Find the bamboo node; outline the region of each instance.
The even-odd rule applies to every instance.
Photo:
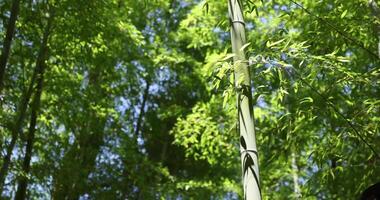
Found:
[[[245,26],[245,22],[240,20],[233,20],[232,23],[239,23],[243,25],[244,26]]]

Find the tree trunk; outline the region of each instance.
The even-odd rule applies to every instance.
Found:
[[[291,173],[293,181],[293,193],[292,198],[297,199],[301,199],[301,191],[298,181],[299,183],[298,171],[297,158],[297,154],[296,156],[297,149],[295,144],[292,144],[291,149],[290,147],[291,157]],[[287,133],[290,137],[292,134],[292,130],[294,130],[293,123],[293,118],[292,116],[294,112],[291,108],[292,102],[295,102],[290,98],[295,95],[291,89],[287,92],[290,93],[284,97],[284,102],[286,106],[286,111],[287,113],[288,123]],[[290,89],[293,83],[290,82],[287,86]],[[289,76],[289,80],[291,79],[290,74],[288,74]],[[283,71],[279,72],[283,74]]]
[[[136,127],[134,135],[136,138],[136,140],[140,132],[141,126],[141,125],[143,118],[145,110],[145,106],[149,93],[150,83],[147,79],[146,82],[146,87],[143,95],[142,104],[141,104],[139,116],[137,120]]]
[[[291,163],[293,183],[293,190],[295,197],[295,199],[301,199],[301,192],[300,187],[298,181],[299,180],[298,175],[298,169],[295,151],[294,148],[291,153]]]
[[[229,13],[231,24],[231,34],[232,50],[234,54],[234,66],[235,86],[238,90],[237,97],[237,103],[240,138],[240,147],[243,177],[244,199],[249,200],[257,200],[261,199],[261,194],[259,182],[259,176],[258,157],[254,127],[253,107],[252,100],[250,75],[243,47],[246,43],[245,32],[245,25],[243,17],[242,6],[241,2],[238,0],[229,0]]]
[[[32,94],[32,90],[36,72],[34,72],[33,76],[28,89],[23,93],[22,99],[18,107],[18,111],[16,116],[15,119],[16,123],[12,126],[11,131],[11,141],[9,145],[7,146],[6,150],[6,154],[3,159],[3,165],[1,166],[0,173],[0,194],[2,193],[5,180],[9,167],[11,159],[12,152],[15,146],[17,140],[22,130],[22,126],[26,113],[27,107],[29,103],[30,98]]]
[[[46,59],[47,49],[47,44],[50,31],[51,22],[49,22],[45,30],[42,40],[40,49],[38,55],[35,68],[28,88],[24,93],[22,99],[18,108],[18,113],[15,120],[16,122],[12,130],[12,134],[11,141],[8,147],[7,146],[6,154],[3,159],[3,164],[0,170],[0,195],[2,192],[6,176],[8,172],[9,167],[11,160],[11,156],[18,138],[22,131],[22,126],[26,115],[26,111],[31,97],[33,92],[33,88],[35,84],[36,80],[42,78],[42,74],[44,70],[44,63]]]
[[[146,85],[142,99],[139,115],[137,119],[133,137],[134,142],[136,142],[136,152],[138,152],[138,144],[137,140],[140,133],[140,131],[142,127],[145,111],[146,103],[149,95],[149,91],[151,84],[149,80],[147,78],[146,83]],[[137,199],[141,199],[142,197],[142,192],[141,188],[138,188],[137,194],[136,197]],[[125,190],[123,194],[123,199],[128,199],[128,192],[133,190],[134,189],[130,190]],[[125,166],[122,174],[126,175],[130,174],[128,172],[128,170]],[[126,177],[125,180],[128,181],[132,181],[132,180]],[[128,183],[127,183],[124,185],[128,185]]]
[[[3,44],[3,47],[0,59],[0,94],[2,93],[4,78],[5,71],[8,60],[10,53],[11,45],[13,38],[15,30],[15,26],[19,11],[20,5],[20,0],[13,0],[12,5],[10,18],[7,27],[7,29]]]
[[[37,117],[40,105],[40,101],[42,92],[43,77],[43,73],[42,71],[39,78],[38,76],[37,85],[37,90],[34,96],[32,103],[31,112],[31,116],[29,128],[29,132],[27,138],[27,142],[25,152],[25,156],[23,162],[22,168],[23,170],[23,175],[19,179],[18,187],[17,190],[15,200],[22,200],[26,199],[26,193],[28,181],[28,178],[24,175],[28,175],[30,171],[30,163],[32,155],[33,145],[35,136],[36,126]]]
[[[15,200],[22,200],[26,199],[26,194],[28,182],[28,178],[25,175],[28,175],[30,171],[30,163],[32,155],[34,139],[35,137],[36,125],[38,114],[40,108],[40,104],[43,86],[44,77],[44,73],[46,69],[46,65],[45,63],[47,51],[47,46],[48,40],[50,33],[53,19],[53,15],[49,19],[45,29],[42,41],[42,48],[44,48],[44,52],[42,56],[41,61],[37,64],[39,64],[36,80],[37,80],[36,87],[36,92],[33,99],[31,107],[31,115],[29,128],[29,132],[27,138],[27,142],[25,150],[25,155],[22,167],[25,176],[21,176],[19,180],[18,187],[16,193]]]

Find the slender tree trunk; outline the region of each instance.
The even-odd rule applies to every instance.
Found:
[[[380,20],[380,9],[377,4],[375,0],[369,0],[369,6],[371,9],[373,16],[379,20]],[[378,23],[376,23],[375,26],[375,31],[377,35],[378,39],[378,55],[380,59],[380,24]]]
[[[33,76],[28,89],[23,93],[22,99],[18,107],[18,111],[16,116],[15,118],[16,122],[13,127],[12,125],[11,132],[11,139],[10,143],[7,147],[6,150],[6,154],[3,159],[3,165],[1,166],[0,173],[0,194],[2,193],[4,184],[5,184],[5,180],[9,167],[11,159],[12,152],[15,146],[17,140],[21,131],[21,129],[26,113],[27,107],[29,103],[30,98],[32,94],[32,90],[36,72],[34,72]]]
[[[33,146],[35,135],[36,128],[36,124],[38,113],[40,106],[40,102],[42,91],[43,77],[45,68],[44,66],[41,73],[39,78],[38,76],[36,92],[33,99],[31,109],[31,116],[29,128],[29,132],[27,138],[27,142],[25,152],[26,152],[24,158],[22,167],[24,174],[24,176],[20,177],[16,194],[15,200],[22,200],[26,199],[26,193],[28,181],[28,179],[25,175],[28,175],[30,171],[30,163],[32,155]]]
[[[145,108],[146,102],[149,94],[150,84],[150,83],[147,79],[146,83],[146,87],[144,91],[143,97],[140,109],[140,112],[137,120],[136,127],[134,135],[137,138],[140,132],[141,126],[143,119],[143,117],[145,112]]]
[[[301,197],[301,192],[300,187],[298,183],[299,178],[298,177],[298,168],[297,164],[296,155],[294,152],[295,150],[293,149],[291,153],[291,165],[292,171],[293,185],[293,189],[295,197],[295,199],[300,199]]]
[[[24,120],[26,116],[26,111],[31,97],[33,92],[33,88],[37,79],[42,78],[42,74],[44,66],[45,59],[47,52],[47,45],[50,27],[51,23],[49,22],[43,36],[39,53],[37,59],[35,68],[28,88],[24,93],[22,99],[18,108],[18,113],[15,120],[16,122],[12,130],[12,135],[10,144],[7,148],[5,157],[3,159],[3,164],[0,170],[0,195],[2,192],[6,176],[7,175],[11,160],[11,156],[18,138],[22,131],[22,127]]]
[[[296,199],[300,199],[301,197],[301,192],[300,187],[298,181],[299,180],[298,175],[298,167],[297,163],[296,146],[295,147],[294,143],[290,149],[291,155],[291,173],[293,181],[293,198]],[[291,136],[293,128],[293,124],[292,115],[293,113],[291,109],[291,103],[292,101],[290,97],[294,95],[292,90],[290,90],[288,95],[286,95],[284,99],[284,103],[286,104],[286,110],[288,114],[287,116],[288,120],[288,123],[287,134]],[[291,88],[292,84],[293,83],[289,83],[286,87]],[[291,79],[290,75],[288,78]],[[282,73],[284,72],[279,72]]]
[[[150,85],[150,83],[147,79],[146,83],[146,87],[144,93],[142,102],[138,119],[135,131],[135,136],[137,140],[140,131],[142,124],[143,119],[145,112],[145,105],[148,98]],[[141,187],[139,187],[138,194],[138,200],[142,200],[144,199],[144,195],[143,191]]]
[[[249,200],[257,200],[261,199],[261,194],[259,182],[259,176],[258,157],[254,127],[254,122],[250,75],[243,47],[246,43],[245,32],[245,25],[243,17],[242,6],[241,2],[238,0],[229,0],[228,3],[229,13],[231,25],[231,34],[232,50],[235,55],[234,58],[234,66],[235,86],[238,90],[237,97],[238,116],[240,137],[240,147],[243,177],[244,199]]]
[[[20,5],[20,0],[13,0],[12,5],[10,18],[8,22],[7,29],[3,44],[3,47],[0,59],[0,94],[2,93],[4,78],[5,71],[9,56],[10,55],[11,45],[13,38],[15,30],[15,26],[17,19],[19,11]]]
[[[140,131],[142,127],[145,111],[146,103],[149,95],[149,91],[151,84],[149,80],[147,78],[146,82],[146,86],[143,95],[140,109],[139,116],[138,116],[134,132],[133,138],[134,142],[136,142],[137,150],[138,148],[137,140],[140,133]],[[141,189],[140,187],[139,190],[137,192],[136,198],[139,199],[143,199]],[[125,166],[122,174],[126,174],[125,175],[129,174],[128,171],[128,170]],[[123,199],[127,199],[128,195],[128,189],[123,195]],[[130,179],[126,178],[126,181],[133,181]],[[124,184],[127,185],[128,185],[128,183]]]
[[[294,199],[301,199],[301,192],[300,187],[298,181],[299,180],[298,173],[299,170],[298,169],[297,161],[296,150],[295,146],[292,146],[291,150],[290,148],[291,154],[291,173],[293,181],[293,187]],[[292,126],[292,122],[291,115],[288,115],[289,121],[288,130],[288,134],[290,135],[293,128]],[[285,102],[287,102],[287,111],[290,112],[290,103],[289,98],[287,95],[285,98]],[[291,94],[291,91],[290,92]]]
[[[45,63],[47,51],[47,46],[48,40],[50,33],[53,19],[53,15],[49,19],[45,29],[42,41],[42,45],[45,50],[45,52],[40,63],[39,62],[40,67],[38,67],[38,71],[36,79],[37,79],[36,92],[33,99],[31,107],[31,115],[29,128],[29,132],[27,138],[27,142],[25,150],[25,156],[23,162],[22,168],[24,173],[24,175],[28,175],[30,171],[30,164],[31,160],[36,129],[36,125],[38,114],[40,108],[40,104],[43,86],[44,77],[44,73],[46,69],[46,65]],[[26,194],[28,182],[28,177],[22,176],[19,180],[18,187],[16,193],[15,200],[22,200],[26,199]]]

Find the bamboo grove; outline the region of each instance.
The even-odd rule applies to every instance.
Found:
[[[300,0],[240,0],[160,0],[142,1],[120,0],[1,0],[0,6],[0,199],[194,199],[358,199],[365,189],[380,181],[380,103],[379,2],[375,0],[328,0],[322,1]]]

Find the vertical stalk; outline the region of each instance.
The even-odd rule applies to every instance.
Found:
[[[293,189],[295,197],[295,199],[300,199],[301,197],[301,192],[300,187],[298,183],[299,178],[298,177],[298,169],[296,157],[296,154],[294,153],[295,149],[293,149],[291,155],[291,165],[292,171],[293,185]]]
[[[136,127],[134,135],[136,138],[137,139],[140,132],[141,126],[143,119],[145,111],[145,105],[148,98],[150,86],[150,83],[147,79],[146,81],[146,87],[144,91],[144,92],[140,109],[140,112],[137,120]]]
[[[50,16],[50,17],[46,26],[43,37],[42,42],[45,54],[42,56],[36,79],[37,83],[36,84],[36,92],[33,98],[31,108],[31,115],[29,128],[29,132],[27,138],[27,143],[25,149],[25,155],[22,166],[23,171],[25,175],[28,175],[30,171],[30,165],[33,149],[34,137],[35,139],[36,126],[40,104],[43,87],[44,75],[46,68],[45,59],[46,61],[47,47],[48,39],[49,37],[53,19],[54,16]],[[24,176],[19,179],[18,187],[16,193],[15,200],[22,200],[26,199],[26,194],[28,182],[28,178]]]
[[[0,169],[0,195],[2,194],[3,188],[8,171],[11,160],[11,156],[17,140],[18,140],[19,134],[21,134],[22,128],[23,123],[26,115],[26,111],[32,94],[32,91],[35,80],[36,74],[36,70],[35,70],[32,76],[32,78],[28,88],[22,95],[21,100],[17,108],[17,113],[15,117],[15,122],[16,123],[12,124],[11,131],[11,140],[9,144],[6,148],[6,154],[3,158],[3,164]]]
[[[36,92],[33,99],[31,109],[31,115],[29,128],[29,132],[27,138],[27,142],[25,150],[25,155],[22,166],[23,174],[19,179],[18,187],[16,193],[15,200],[22,200],[26,199],[26,193],[28,182],[28,178],[24,175],[28,175],[30,171],[30,164],[32,155],[34,139],[35,137],[36,125],[38,114],[38,113],[40,106],[40,102],[42,91],[43,73],[42,71],[39,77],[38,76]]]
[[[151,83],[147,77],[146,80],[146,86],[143,95],[140,110],[137,120],[136,125],[134,132],[133,139],[135,143],[136,141],[136,149],[138,149],[138,147],[137,140],[141,131],[143,123],[145,112],[146,103],[149,97],[149,91],[151,84]],[[143,199],[142,189],[140,187],[137,192],[137,198],[138,200]],[[125,167],[124,166],[123,174],[128,174],[128,169]],[[123,199],[127,199],[127,193],[126,191],[123,195]]]
[[[232,50],[235,55],[234,58],[234,66],[235,86],[238,90],[237,97],[237,103],[240,138],[240,147],[243,177],[244,199],[249,200],[261,200],[261,192],[259,182],[259,176],[258,157],[254,127],[254,122],[250,75],[243,47],[246,43],[245,32],[245,23],[243,18],[242,5],[240,0],[229,0],[228,3],[229,14],[231,25],[231,34]]]
[[[10,54],[11,46],[15,30],[15,27],[17,19],[19,12],[20,4],[20,0],[13,0],[12,4],[11,13],[7,27],[6,33],[3,44],[3,48],[1,53],[0,62],[0,94],[2,93],[4,78],[5,71],[8,60]]]
[[[3,159],[3,164],[0,170],[0,194],[2,193],[4,184],[9,168],[11,161],[11,156],[19,136],[22,132],[22,128],[26,113],[27,108],[31,97],[33,92],[33,88],[35,84],[36,80],[40,79],[42,75],[44,66],[43,66],[46,59],[48,38],[50,33],[49,31],[51,25],[50,18],[47,27],[42,38],[41,46],[38,55],[35,68],[28,88],[25,92],[18,107],[18,112],[16,116],[14,128],[13,126],[12,130],[12,134],[11,141],[6,150],[6,154]]]
[[[296,156],[297,149],[294,143],[293,143],[290,149],[291,155],[291,173],[293,181],[293,190],[294,196],[293,194],[294,199],[300,199],[301,197],[301,190],[298,181],[299,179],[298,174],[297,155]],[[287,134],[291,136],[293,128],[292,118],[291,101],[292,103],[290,96],[294,95],[292,90],[290,90],[288,95],[284,97],[284,102],[286,105],[286,109],[288,121],[288,127]],[[287,87],[291,88],[291,83],[286,85],[288,86]],[[290,80],[290,75],[289,78]]]

